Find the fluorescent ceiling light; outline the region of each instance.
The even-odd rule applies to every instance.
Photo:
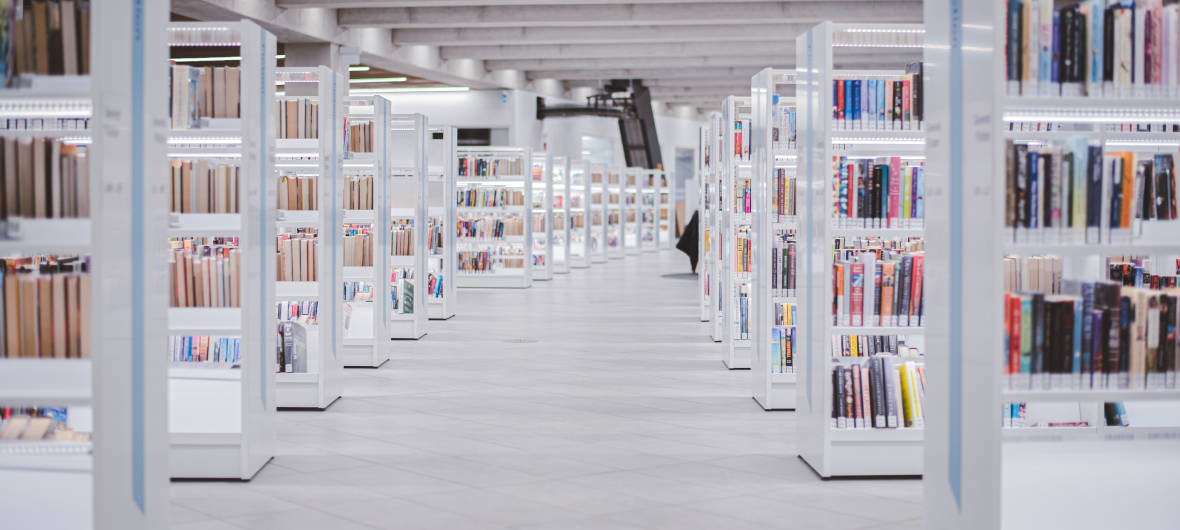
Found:
[[[361,72],[370,71],[372,67],[366,66],[349,66],[348,69],[351,72]]]
[[[374,95],[413,92],[465,92],[471,89],[465,86],[435,86],[433,87],[401,87],[385,88],[363,89],[351,89],[350,93],[354,95]]]
[[[173,58],[172,61],[177,63],[200,62],[219,62],[240,61],[242,56],[222,56],[220,57],[207,57],[185,58]]]
[[[386,83],[398,83],[407,81],[407,77],[401,76],[396,76],[394,77],[386,77],[364,78],[351,79],[349,83],[356,84]]]

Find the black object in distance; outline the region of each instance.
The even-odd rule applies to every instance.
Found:
[[[698,227],[699,221],[698,212],[695,210],[692,216],[686,225],[676,247],[683,252],[689,257],[693,273],[695,274],[698,261],[699,242],[698,239]]]
[[[444,139],[444,133],[442,132],[433,132],[432,135],[432,139],[436,140],[440,140]]]

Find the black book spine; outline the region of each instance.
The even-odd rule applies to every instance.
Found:
[[[1170,372],[1176,370],[1176,343],[1177,337],[1176,333],[1177,315],[1177,296],[1169,294],[1163,294],[1160,298],[1160,324],[1159,328],[1160,354],[1162,361],[1160,365],[1163,370]]]
[[[1064,83],[1073,81],[1070,75],[1072,64],[1071,32],[1066,29],[1072,27],[1072,14],[1071,10],[1067,8],[1060,11],[1057,30],[1059,42],[1059,47],[1057,60],[1058,72],[1058,81]]]
[[[1101,222],[1101,212],[1102,168],[1103,159],[1101,146],[1089,146],[1089,161],[1088,178],[1087,201],[1087,227],[1099,227]]]
[[[841,397],[843,392],[842,377],[842,372],[838,366],[832,371],[832,383],[833,387],[832,402],[832,410],[831,415],[833,427],[838,426],[838,422],[843,410]]]
[[[1119,301],[1120,307],[1119,332],[1119,341],[1118,372],[1125,373],[1129,371],[1129,355],[1133,326],[1135,315],[1135,307],[1129,296],[1122,296]]]
[[[1119,8],[1116,6],[1108,6],[1102,16],[1104,16],[1103,55],[1103,74],[1102,79],[1106,82],[1114,82],[1114,77],[1115,54],[1114,43],[1115,37],[1114,10]]]
[[[1075,15],[1073,19],[1073,40],[1074,44],[1073,55],[1073,77],[1075,82],[1085,82],[1087,78],[1088,68],[1088,27],[1087,18],[1081,16],[1076,7],[1074,7]],[[1090,14],[1091,17],[1096,15]]]
[[[1017,227],[1030,228],[1028,176],[1029,176],[1029,162],[1028,145],[1019,143],[1016,147],[1017,152],[1016,161],[1016,171],[1013,177],[1015,193],[1015,200]]]
[[[1103,285],[1107,333],[1107,346],[1104,352],[1103,372],[1109,375],[1118,372],[1120,345],[1120,325],[1121,317],[1120,312],[1119,289],[1117,285]]]
[[[1063,345],[1061,352],[1060,365],[1060,372],[1064,374],[1068,374],[1072,373],[1073,367],[1073,361],[1075,353],[1074,348],[1074,327],[1081,324],[1074,321],[1074,301],[1065,301],[1061,303],[1062,308],[1060,313],[1062,326],[1062,330],[1060,335]]]
[[[1044,352],[1045,328],[1044,294],[1037,293],[1032,296],[1032,323],[1033,327],[1032,336],[1031,369],[1031,374],[1038,374],[1043,372]]]
[[[1141,172],[1137,179],[1140,183],[1141,187],[1140,193],[1140,218],[1145,220],[1153,218],[1154,212],[1153,206],[1155,201],[1154,184],[1154,170],[1152,160],[1142,161],[1139,168]]]
[[[911,282],[912,260],[912,256],[904,256],[901,260],[898,286],[899,294],[895,294],[895,298],[898,302],[895,313],[898,317],[898,321],[900,325],[908,325],[907,320],[911,303],[910,298]]]
[[[1041,153],[1038,159],[1038,173],[1039,177],[1043,182],[1042,190],[1045,191],[1041,194],[1040,201],[1040,206],[1041,216],[1044,221],[1043,226],[1046,228],[1054,226],[1052,217],[1053,205],[1053,181],[1054,173],[1052,169],[1054,166],[1054,155],[1047,153]]]

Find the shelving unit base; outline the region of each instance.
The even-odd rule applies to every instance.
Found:
[[[337,393],[327,393],[322,388],[321,374],[315,373],[278,373],[275,378],[276,398],[276,406],[281,409],[311,409],[324,410],[342,396]]]
[[[427,305],[428,313],[428,318],[431,320],[447,320],[455,316],[455,312],[451,310],[441,303],[437,304],[432,303]]]
[[[805,455],[799,455],[801,460],[808,464],[817,475],[824,479],[873,477],[878,478],[906,478],[921,479],[923,470],[923,450],[922,429],[914,429],[912,433],[897,429],[844,429],[830,431],[831,444],[827,450],[828,463],[826,467],[820,462],[813,462]]]
[[[756,394],[752,398],[766,411],[795,410],[797,405],[796,373],[776,373],[770,375],[769,390],[763,395]]]
[[[365,340],[363,344],[348,344],[349,339],[345,339],[346,342],[342,354],[345,368],[378,368],[390,360],[390,356],[388,350],[384,351],[379,351],[373,346],[369,340]]]
[[[456,283],[456,287],[463,288],[516,288],[521,289],[529,287],[524,276],[512,276],[468,277],[458,276]]]
[[[735,347],[729,352],[727,356],[722,359],[723,364],[727,369],[734,370],[747,370],[751,368],[751,359],[752,349],[748,347]]]
[[[396,319],[389,322],[388,327],[391,337],[395,340],[418,340],[427,334],[426,331],[418,328],[413,320],[398,320]]]
[[[170,438],[169,465],[170,475],[173,479],[223,479],[249,481],[274,457],[269,456],[251,461],[244,453],[242,436],[237,433],[171,433]]]

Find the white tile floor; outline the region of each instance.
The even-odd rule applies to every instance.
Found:
[[[677,251],[662,251],[575,271],[526,290],[461,290],[458,317],[430,325],[430,334],[420,341],[397,342],[394,359],[379,370],[348,370],[344,397],[326,412],[279,412],[280,454],[250,483],[173,482],[173,528],[181,530],[262,529],[302,530],[397,529],[891,529],[920,529],[921,483],[914,480],[821,482],[795,455],[793,412],[764,413],[751,399],[747,372],[723,370],[718,349],[697,319],[695,277],[687,276],[687,259]]]

